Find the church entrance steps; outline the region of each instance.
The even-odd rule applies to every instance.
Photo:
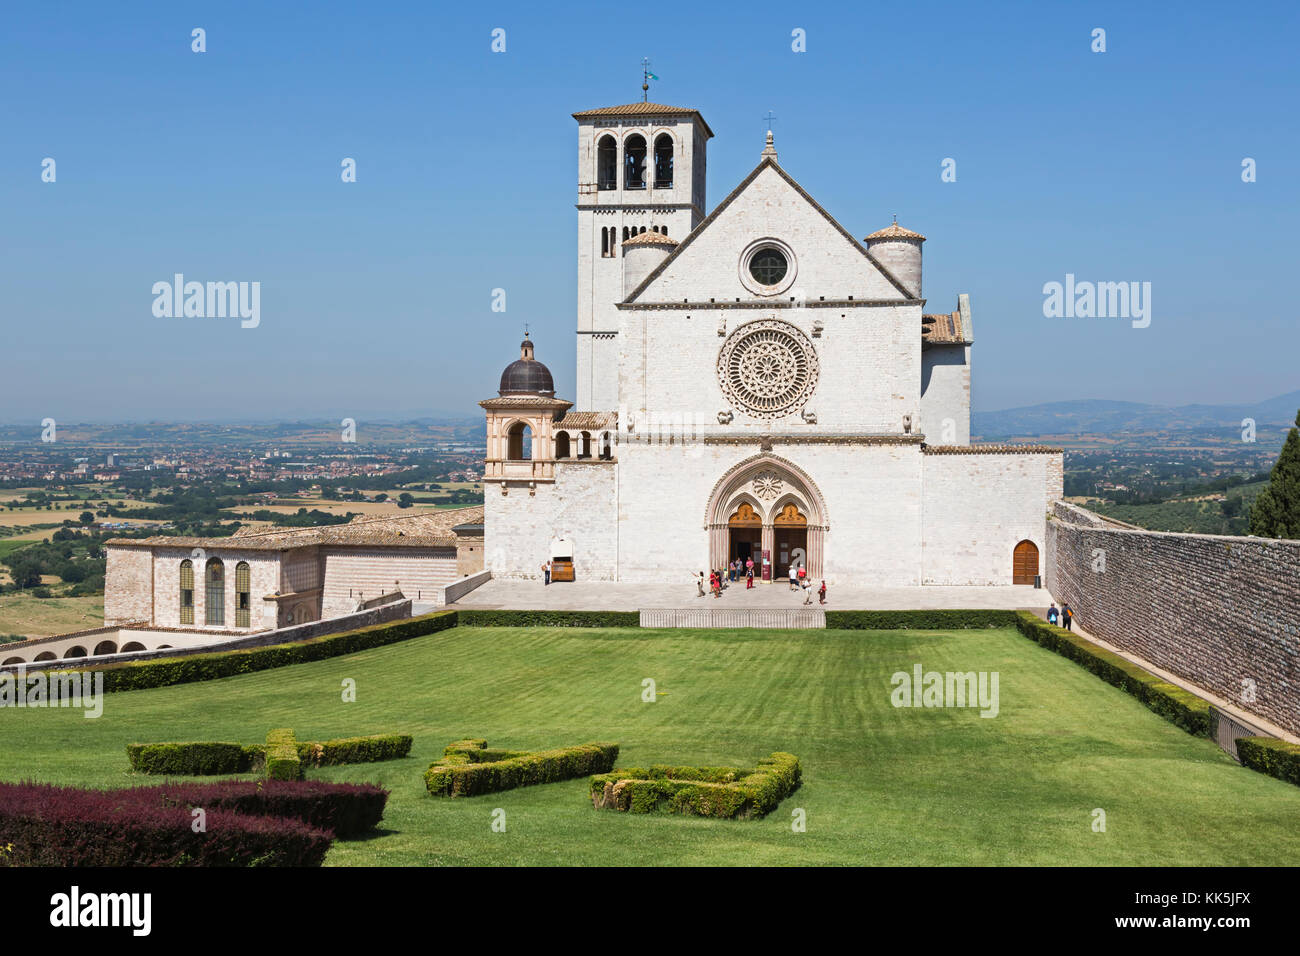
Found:
[[[822,629],[826,627],[825,612],[819,608],[642,608],[640,612],[640,626],[644,628],[707,628]]]

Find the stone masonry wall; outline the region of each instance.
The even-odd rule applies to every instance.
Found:
[[[105,596],[104,614],[106,626],[153,619],[152,555],[147,548],[105,547],[106,559]]]
[[[1300,734],[1300,541],[1140,531],[1113,527],[1087,511],[1058,501],[1048,528],[1047,586],[1057,600],[1070,603],[1081,626],[1093,634],[1289,730]]]

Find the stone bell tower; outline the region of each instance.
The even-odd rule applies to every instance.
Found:
[[[578,178],[577,411],[612,411],[618,407],[619,314],[614,305],[624,298],[623,241],[652,230],[679,242],[705,218],[706,143],[713,135],[698,110],[644,102],[578,111]]]

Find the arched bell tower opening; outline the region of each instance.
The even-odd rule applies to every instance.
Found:
[[[809,578],[824,576],[825,537],[829,530],[829,519],[823,495],[809,476],[789,460],[766,453],[749,458],[730,469],[716,484],[706,507],[705,523],[709,538],[710,567],[721,567],[738,558],[754,558],[757,576],[767,555],[769,577],[775,580],[787,575],[791,564],[805,566]]]

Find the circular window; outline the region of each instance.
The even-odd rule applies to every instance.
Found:
[[[739,279],[751,293],[762,296],[772,296],[787,291],[794,282],[797,270],[797,263],[793,252],[787,244],[771,237],[752,242],[742,253],[739,264]]]
[[[758,417],[775,418],[798,410],[810,397],[815,387],[818,374],[818,360],[812,345],[803,333],[791,324],[773,319],[755,321],[740,327],[725,342],[718,359],[718,371],[721,387],[731,403]]]
[[[760,250],[751,258],[749,266],[750,274],[761,284],[767,286],[777,285],[787,273],[788,265],[786,258],[777,248],[765,248]]]

